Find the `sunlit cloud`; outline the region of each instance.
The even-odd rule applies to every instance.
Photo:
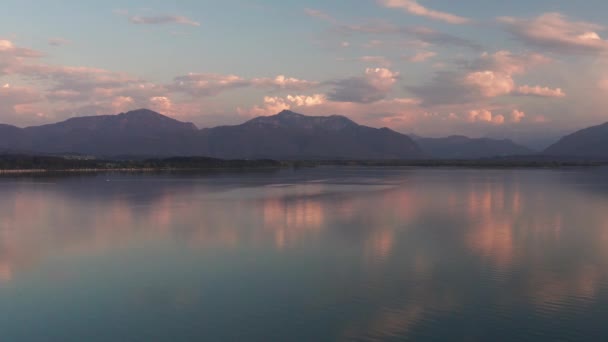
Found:
[[[321,94],[315,94],[313,95],[288,95],[285,97],[274,97],[268,96],[264,97],[264,103],[260,106],[255,106],[248,110],[240,108],[237,108],[237,112],[242,115],[255,116],[264,116],[276,114],[283,110],[288,110],[293,108],[310,107],[323,104],[327,102],[325,95]]]
[[[330,15],[323,11],[316,9],[306,8],[304,11],[305,14],[311,17],[313,17],[331,23],[335,23],[338,21]]]
[[[590,54],[604,53],[608,50],[608,41],[601,38],[598,31],[605,30],[603,26],[592,23],[580,21],[570,21],[564,14],[553,12],[543,14],[535,18],[530,19],[511,17],[501,17],[497,20],[504,25],[508,31],[512,33],[515,37],[532,46],[557,52],[579,54],[577,53]]]
[[[525,85],[517,88],[516,94],[526,95],[530,95],[542,97],[555,97],[553,98],[565,97],[566,95],[561,88],[557,88],[553,89],[548,87],[532,86]]]
[[[419,52],[411,56],[404,58],[407,60],[414,63],[423,62],[428,60],[438,55],[434,52],[428,51],[422,51],[424,52]]]
[[[329,82],[336,87],[328,93],[329,100],[340,102],[353,102],[366,103],[378,101],[384,99],[393,88],[399,77],[399,73],[390,70],[386,68],[366,68],[364,76],[360,76],[343,79]]]
[[[415,0],[377,0],[378,3],[384,7],[400,9],[408,13],[418,16],[426,17],[435,20],[441,21],[452,24],[465,24],[471,22],[470,19],[453,14],[430,9],[420,4]]]

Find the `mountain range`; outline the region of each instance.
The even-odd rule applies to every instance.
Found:
[[[272,116],[257,117],[239,125],[199,129],[193,124],[176,120],[147,109],[141,109],[115,115],[76,117],[57,123],[23,128],[0,124],[0,152],[7,152],[55,154],[76,154],[102,157],[131,156],[159,157],[180,156],[203,156],[227,159],[465,159],[472,159],[514,156],[545,156],[608,159],[608,123],[579,131],[565,137],[539,154],[508,139],[472,138],[456,135],[443,138],[429,138],[402,134],[387,128],[374,128],[358,124],[343,116],[307,116],[286,110]]]
[[[142,109],[116,115],[78,117],[54,124],[23,128],[6,125],[0,125],[0,150],[18,152],[61,154],[79,154],[99,156],[204,156],[228,159],[258,159],[262,158],[285,159],[411,159],[422,158],[423,154],[417,144],[408,136],[386,128],[373,128],[357,124],[345,117],[336,115],[324,117],[307,116],[289,111],[285,111],[273,116],[255,118],[240,125],[198,129],[193,123],[185,123],[146,109]]]

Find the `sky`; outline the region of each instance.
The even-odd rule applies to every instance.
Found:
[[[149,108],[179,120],[193,122],[200,128],[243,122],[259,115],[272,115],[286,109],[309,115],[341,114],[371,127],[388,127],[403,133],[425,136],[467,135],[473,137],[507,138],[540,148],[563,134],[608,121],[608,14],[608,2],[601,0],[522,0],[500,1],[474,0],[343,0],[277,1],[265,0],[182,1],[138,0],[81,1],[3,0],[0,24],[0,122],[22,127],[59,121],[76,116],[115,114],[139,108]]]

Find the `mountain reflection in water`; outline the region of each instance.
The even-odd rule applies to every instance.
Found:
[[[34,340],[37,335],[56,340],[144,340],[169,338],[173,340],[347,340],[458,339],[481,340],[593,340],[608,333],[601,318],[608,308],[606,289],[608,250],[608,171],[603,169],[559,170],[451,170],[404,168],[315,168],[271,173],[130,175],[115,174],[75,177],[0,178],[0,316],[0,329],[8,340]],[[36,333],[27,327],[37,325]]]

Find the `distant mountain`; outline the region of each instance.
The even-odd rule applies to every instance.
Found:
[[[22,147],[26,143],[25,136],[23,133],[23,130],[17,127],[8,125],[0,124],[0,151],[11,151],[16,150]]]
[[[604,159],[608,159],[608,122],[600,125],[587,128],[566,136],[561,139],[556,143],[547,148],[544,152],[545,155],[564,157],[595,158]]]
[[[266,158],[289,159],[329,159],[333,158],[348,159],[410,159],[423,157],[420,149],[409,137],[386,128],[378,129],[359,125],[345,117],[336,115],[326,117],[316,116],[307,116],[289,111],[283,111],[277,115],[266,117],[258,117],[238,126],[224,126],[203,130],[209,150],[209,156],[227,158]]]
[[[199,130],[191,123],[184,123],[170,118],[149,110],[143,109],[115,115],[107,115],[72,118],[62,122],[42,126],[30,127],[23,129],[26,143],[23,149],[31,151],[51,153],[75,153],[95,155],[178,155],[195,152],[191,145],[196,143],[196,137]]]
[[[21,151],[58,154],[80,154],[102,156],[205,156],[230,159],[236,158],[311,159],[409,159],[422,157],[420,149],[409,137],[386,128],[378,129],[359,125],[343,116],[313,117],[285,111],[273,116],[256,118],[240,125],[218,127],[198,130],[195,125],[178,121],[149,110],[143,109],[115,115],[79,117],[53,124],[23,128],[0,124],[0,151]]]
[[[510,140],[506,139],[502,140],[486,138],[469,138],[465,136],[456,135],[443,138],[427,138],[414,136],[414,140],[421,148],[423,152],[433,158],[444,159],[473,159],[510,156],[528,155],[534,152],[528,148],[517,144]]]

